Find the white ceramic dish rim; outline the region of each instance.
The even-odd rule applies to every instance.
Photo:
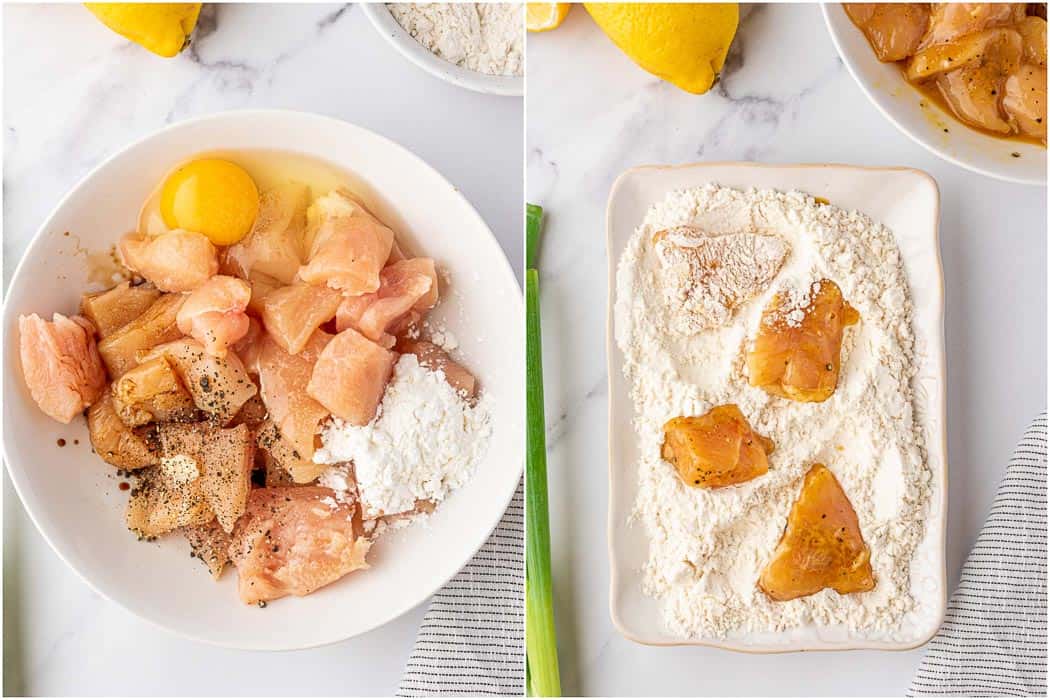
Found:
[[[9,304],[12,290],[17,288],[27,268],[28,261],[37,247],[45,244],[45,234],[53,221],[82,187],[110,165],[128,152],[164,134],[207,121],[234,118],[254,118],[283,117],[302,118],[334,123],[340,128],[350,128],[364,133],[401,152],[446,185],[468,210],[498,249],[500,244],[475,207],[443,175],[410,150],[382,135],[360,126],[331,116],[295,110],[273,109],[235,109],[196,117],[173,123],[143,136],[116,151],[95,166],[66,193],[45,218],[27,246],[12,275],[3,302],[2,314],[4,342],[9,342],[6,330],[12,327]],[[477,541],[472,554],[419,600],[392,610],[384,617],[367,627],[347,634],[339,634],[307,644],[285,645],[243,645],[192,634],[156,620],[108,593],[87,574],[75,566],[54,543],[48,527],[44,527],[24,496],[24,486],[13,468],[6,439],[0,439],[0,447],[8,477],[26,513],[41,536],[59,559],[99,596],[114,603],[131,614],[176,636],[217,647],[255,651],[294,651],[332,645],[377,629],[400,617],[432,595],[450,581],[485,543],[500,521],[516,490],[524,468],[523,457],[513,479],[507,479],[507,487],[498,500],[502,506],[493,521],[485,524],[484,532]],[[505,253],[502,257],[502,274],[510,289],[516,290],[511,302],[518,307],[519,315],[523,316],[523,304],[518,283]]]
[[[432,75],[444,81],[466,89],[487,94],[522,97],[524,93],[524,78],[520,76],[501,76],[489,75],[458,66],[430,52],[411,36],[394,18],[384,2],[359,5],[362,10],[380,35],[408,60]]]
[[[843,38],[831,15],[835,8],[845,16],[840,3],[821,2],[821,9],[827,29],[838,54],[852,77],[865,95],[881,114],[899,130],[913,141],[935,155],[959,167],[985,176],[1004,181],[1028,185],[1046,186],[1045,162],[1046,158],[1044,153],[1044,171],[1041,177],[1028,177],[1008,172],[988,169],[953,154],[931,142],[903,124],[894,114],[893,102],[887,95],[883,95],[861,78],[859,69],[852,55],[844,49]],[[996,141],[992,137],[980,135],[977,131],[971,132],[991,141]],[[947,120],[956,121],[952,116],[944,115]],[[846,17],[846,22],[857,31],[854,27]],[[907,85],[902,78],[901,85]]]
[[[664,647],[687,646],[708,647],[753,654],[773,654],[812,651],[848,651],[863,650],[908,651],[924,645],[936,634],[947,608],[946,561],[948,470],[947,459],[945,357],[944,334],[944,282],[939,240],[940,199],[936,181],[927,172],[907,167],[883,167],[836,164],[766,164],[746,162],[723,161],[691,163],[675,165],[641,165],[624,171],[612,184],[606,212],[606,242],[608,258],[608,285],[606,331],[607,370],[610,382],[623,371],[614,361],[620,354],[615,335],[616,278],[621,248],[614,244],[613,206],[620,189],[626,180],[641,173],[657,171],[697,171],[696,186],[711,181],[704,171],[715,168],[761,169],[766,170],[832,169],[884,173],[905,173],[918,176],[928,181],[938,195],[934,209],[932,242],[937,271],[936,284],[937,346],[929,351],[941,369],[939,396],[930,397],[930,407],[940,407],[937,423],[941,430],[930,430],[928,434],[942,454],[940,498],[931,497],[931,507],[939,508],[941,527],[937,535],[941,589],[937,622],[925,637],[912,643],[899,644],[856,639],[840,643],[827,643],[792,647],[745,644],[734,640],[647,638],[632,631],[620,616],[617,603],[625,583],[619,578],[620,567],[615,563],[622,558],[617,551],[615,531],[625,523],[628,514],[617,512],[618,488],[630,488],[621,483],[616,473],[616,446],[612,437],[624,426],[616,424],[614,404],[617,394],[610,385],[608,413],[609,445],[609,502],[607,518],[607,537],[610,566],[609,607],[611,619],[618,632],[628,640],[648,646]]]

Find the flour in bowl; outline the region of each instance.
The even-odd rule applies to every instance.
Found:
[[[466,69],[491,75],[523,76],[524,18],[524,5],[519,3],[393,3],[388,6],[393,17],[411,36],[428,50],[443,59]]]
[[[490,401],[485,394],[473,405],[449,385],[443,371],[424,368],[413,354],[403,354],[398,361],[375,418],[366,426],[355,426],[334,418],[322,432],[322,447],[315,453],[314,462],[331,465],[320,476],[320,484],[333,489],[340,498],[353,497],[354,480],[350,478],[348,462],[353,463],[357,495],[366,518],[412,512],[423,502],[435,505],[470,478],[486,452],[491,434]]]
[[[912,383],[915,368],[911,302],[898,249],[890,231],[861,214],[822,204],[805,194],[758,190],[743,191],[708,185],[672,192],[650,208],[619,262],[615,314],[617,341],[625,356],[624,372],[631,385],[640,456],[638,496],[633,516],[648,532],[650,548],[642,579],[645,592],[659,600],[667,632],[681,638],[721,638],[751,632],[773,632],[813,624],[890,635],[917,606],[911,592],[911,562],[923,536],[931,476],[926,460],[923,435],[916,421]],[[857,513],[877,582],[872,592],[842,595],[830,590],[786,602],[772,602],[755,584],[777,545],[805,473],[816,461],[828,466],[840,482]],[[861,323],[846,330],[842,350],[842,369],[836,393],[823,403],[801,403],[774,396],[748,384],[745,355],[765,306],[776,293],[803,309],[815,282],[825,278],[837,282],[845,299],[860,312]],[[692,226],[705,236],[773,236],[789,251],[775,275],[750,275],[743,268],[722,272],[720,279],[746,279],[756,294],[721,314],[721,325],[700,324],[690,333],[681,333],[681,305],[669,303],[666,285],[675,283],[660,255],[661,230]],[[740,485],[710,490],[687,487],[660,454],[664,423],[672,417],[703,414],[717,404],[736,403],[757,432],[774,440],[768,473]],[[723,260],[734,267],[755,264],[740,255]]]

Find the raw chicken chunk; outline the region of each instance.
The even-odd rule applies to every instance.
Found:
[[[302,351],[297,355],[288,354],[268,335],[262,340],[259,355],[259,374],[260,392],[269,414],[281,437],[287,442],[292,454],[292,462],[302,468],[293,468],[283,454],[278,457],[297,481],[309,481],[316,477],[320,468],[311,462],[316,446],[316,437],[320,432],[322,422],[329,416],[329,411],[309,394],[307,388],[314,370],[315,364],[332,337],[322,331],[315,331]]]
[[[432,371],[441,371],[444,375],[446,382],[464,398],[468,401],[472,401],[477,395],[477,385],[476,378],[460,364],[452,360],[442,348],[428,341],[404,339],[398,342],[396,349],[400,354],[414,354],[421,365]]]
[[[859,314],[844,300],[838,285],[828,279],[814,283],[802,299],[794,299],[783,293],[777,294],[763,312],[758,333],[747,355],[749,383],[771,394],[802,402],[823,402],[833,394],[837,386],[840,368],[840,357],[844,328],[859,321]]]
[[[1022,21],[1026,14],[1026,3],[932,3],[928,31],[921,44],[920,48],[953,42],[962,37],[991,28],[1014,25]]]
[[[225,567],[230,561],[228,550],[230,543],[230,538],[215,519],[208,524],[181,528],[182,532],[191,547],[191,555],[204,563],[215,581],[219,580]]]
[[[682,481],[690,487],[717,488],[744,483],[768,472],[767,455],[773,451],[773,442],[753,430],[745,417],[734,403],[714,407],[702,416],[673,418],[664,425],[664,440],[660,456],[675,467]]]
[[[324,286],[303,284],[298,284],[278,289],[268,294],[262,301],[262,320],[269,337],[288,353],[297,354],[303,350],[312,335],[320,326],[333,318],[341,301],[341,295],[334,290]]]
[[[58,421],[66,424],[97,400],[106,386],[106,374],[94,337],[94,328],[89,320],[76,316],[71,318],[55,313],[51,322],[42,320],[37,314],[19,317],[19,347],[23,376],[32,397],[43,412]]]
[[[352,571],[368,567],[365,558],[372,542],[360,536],[355,523],[355,507],[336,502],[332,490],[319,487],[278,487],[252,490],[249,498],[248,511],[235,528],[229,553],[238,570],[238,589],[241,600],[247,604],[270,601],[289,595],[304,596],[341,578]]]
[[[337,191],[318,199],[310,209],[316,209],[319,220],[315,231],[308,233],[307,263],[300,268],[298,274],[300,279],[310,284],[324,284],[347,295],[356,295],[378,291],[380,284],[380,273],[391,252],[394,236],[392,231],[372,216],[343,192]]]
[[[140,354],[147,352],[155,346],[182,338],[182,334],[177,325],[177,313],[186,298],[180,294],[166,294],[161,296],[142,314],[103,339],[98,346],[99,352],[112,379],[117,380],[127,371],[137,364]]]
[[[141,358],[143,362],[159,357],[165,357],[171,362],[183,384],[193,397],[195,405],[210,416],[216,424],[225,425],[235,416],[246,401],[256,394],[257,388],[248,375],[242,363],[235,353],[229,351],[223,359],[208,354],[200,343],[191,339],[183,339],[157,346]]]
[[[857,516],[848,498],[833,473],[822,464],[815,464],[806,474],[800,495],[792,507],[784,533],[770,561],[761,573],[758,585],[773,601],[785,601],[814,594],[829,587],[841,594],[871,591],[875,586],[869,551],[861,533]]]
[[[260,207],[253,229],[246,238],[226,250],[224,257],[224,271],[246,280],[272,280],[274,284],[291,285],[303,260],[303,239],[306,226],[306,213],[308,201],[308,189],[302,184],[290,183],[265,192],[260,196]]]
[[[214,516],[206,501],[199,477],[186,479],[162,467],[151,467],[140,472],[140,481],[131,493],[126,512],[126,523],[128,528],[143,538],[154,538],[181,527],[203,525],[213,520]]]
[[[337,330],[341,331],[353,327],[366,337],[387,347],[392,345],[394,337],[388,333],[393,326],[411,312],[424,313],[432,308],[438,302],[438,280],[433,260],[426,258],[405,259],[387,266],[380,273],[381,283],[377,292],[344,299],[337,315]]]
[[[844,5],[844,9],[851,19],[864,33],[880,61],[892,62],[904,59],[912,55],[918,48],[927,30],[930,12],[928,3],[850,3]]]
[[[207,237],[198,233],[180,230],[175,230],[155,236],[133,233],[124,236],[119,247],[125,265],[155,285],[158,289],[168,292],[181,292],[190,291],[200,286],[219,271],[217,250]]]
[[[1046,94],[1047,90],[1047,69],[1043,66],[1023,64],[1006,79],[1002,104],[1002,108],[1006,115],[1012,131],[1046,142],[1047,136],[1046,116],[1047,112]]]
[[[307,386],[307,393],[336,416],[354,425],[365,425],[373,419],[393,369],[395,354],[368,339],[353,329],[347,329],[333,337],[325,347],[318,358]]]
[[[183,385],[171,364],[164,356],[143,363],[123,374],[113,385],[114,409],[127,426],[139,426],[155,422],[184,421],[192,420],[196,412],[196,407],[192,397]]]
[[[159,443],[154,433],[143,429],[136,430],[124,423],[115,411],[112,393],[105,390],[102,395],[88,410],[87,421],[91,443],[96,454],[107,463],[122,469],[133,470],[158,464],[161,458]]]
[[[106,291],[83,294],[81,304],[81,314],[90,320],[97,330],[100,338],[106,337],[141,315],[159,298],[160,293],[154,286],[147,284],[132,285],[128,280]]]
[[[251,289],[247,282],[237,278],[223,275],[216,275],[188,295],[177,315],[177,324],[180,331],[200,342],[207,353],[223,358],[228,348],[246,335],[249,329],[249,319],[245,311],[251,296]]]
[[[285,438],[272,420],[267,420],[257,428],[257,446],[265,454],[266,477],[266,485],[304,484],[313,482],[325,469],[327,465],[315,463],[312,459],[314,435],[308,436],[311,441],[309,457],[298,449],[289,439]],[[283,474],[283,478],[279,478],[277,474]],[[302,438],[308,437],[303,433]],[[326,410],[323,415],[328,415]]]

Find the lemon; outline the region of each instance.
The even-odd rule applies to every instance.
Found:
[[[552,30],[561,25],[571,8],[571,3],[526,3],[526,27],[529,32],[542,32]]]
[[[196,25],[202,3],[85,3],[85,7],[109,28],[124,37],[163,57],[175,57],[189,42],[189,38]]]
[[[737,3],[585,3],[586,9],[606,35],[629,57],[644,69],[690,93],[701,94],[709,90],[716,80],[736,31],[739,17],[739,9]]]
[[[206,158],[192,161],[176,169],[163,183],[160,196],[160,213],[168,229],[183,229],[203,234],[216,245],[225,246],[239,242],[250,230],[259,211],[259,193],[255,182],[245,170],[232,162],[215,158]]]

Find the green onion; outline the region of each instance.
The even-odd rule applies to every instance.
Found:
[[[556,638],[554,623],[550,563],[550,533],[548,513],[548,501],[539,299],[538,272],[535,268],[543,209],[531,204],[527,206],[527,266],[525,282],[526,310],[526,399],[527,421],[526,484],[526,632],[527,686],[530,696],[557,697],[561,695]]]

